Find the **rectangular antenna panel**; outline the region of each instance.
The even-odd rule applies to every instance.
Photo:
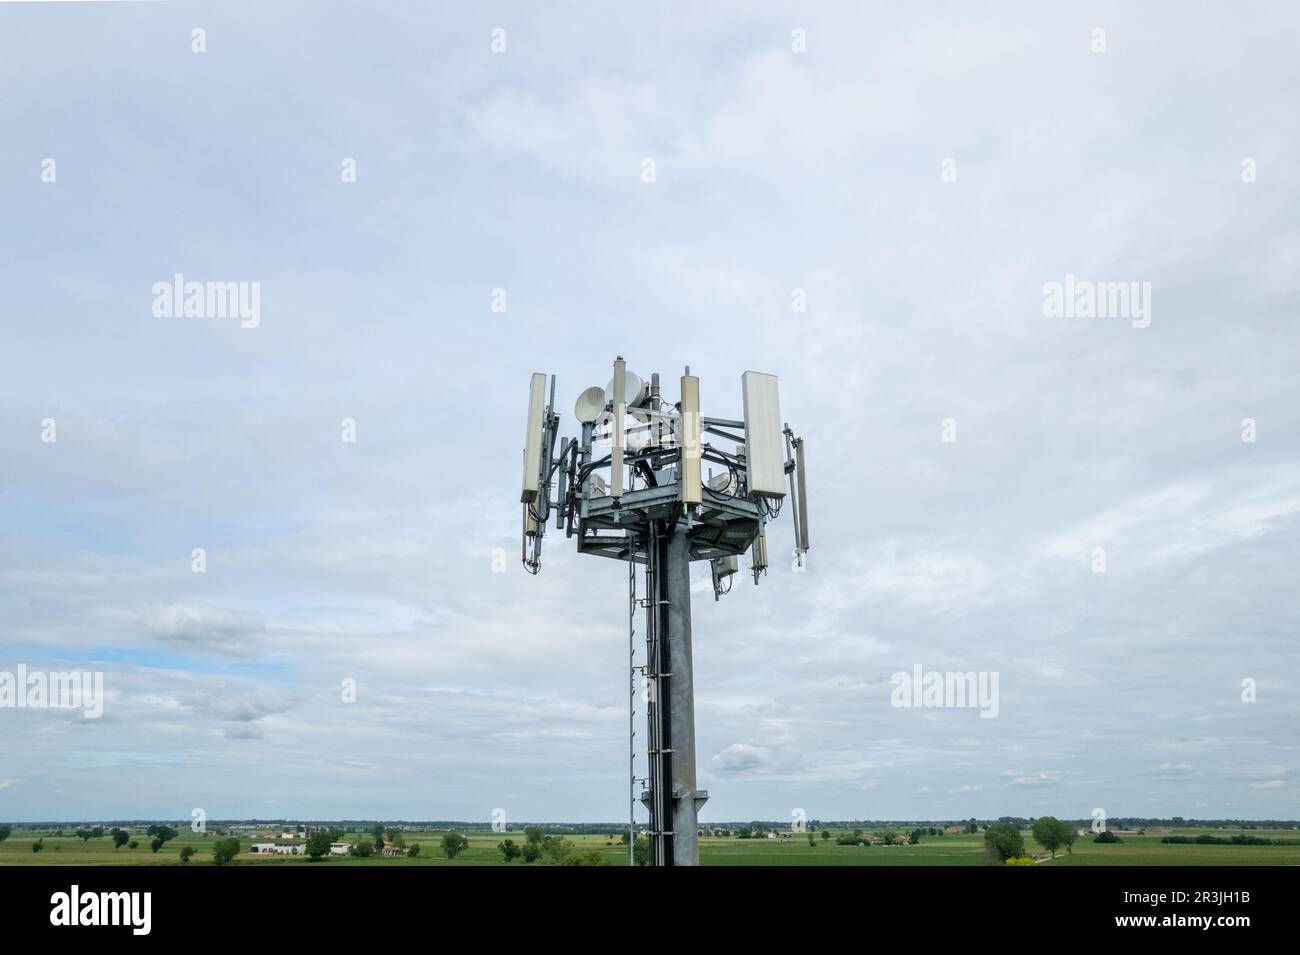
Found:
[[[531,503],[537,499],[540,478],[543,417],[545,408],[546,374],[534,373],[531,377],[527,426],[524,454],[521,503]]]
[[[742,376],[742,387],[746,452],[745,462],[749,496],[781,499],[785,497],[783,432],[779,406],[777,376],[747,371]]]
[[[611,476],[609,493],[612,498],[621,498],[623,491],[623,462],[625,435],[624,428],[626,405],[626,362],[620,359],[614,362],[612,405],[611,450]]]
[[[687,375],[681,378],[681,435],[681,501],[687,504],[701,504],[701,432],[699,386],[699,377]]]

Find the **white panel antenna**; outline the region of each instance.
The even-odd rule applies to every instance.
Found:
[[[785,483],[783,429],[779,406],[777,376],[748,371],[742,375],[742,392],[745,436],[745,461],[748,492],[750,496],[781,499],[786,495]]]
[[[627,389],[629,384],[625,361],[619,357],[614,364],[614,374],[610,386],[611,400],[613,404],[612,413],[613,417],[611,431],[611,477],[609,491],[610,497],[617,499],[622,497],[623,489],[624,424],[627,402]],[[640,379],[633,375],[631,377],[639,383]]]
[[[535,372],[531,377],[525,449],[524,454],[521,503],[532,503],[537,499],[539,486],[543,436],[542,432],[546,398],[545,394],[547,375]]]
[[[680,431],[681,462],[680,467],[681,501],[686,504],[700,504],[702,499],[701,484],[701,434],[699,380],[697,376],[685,375],[681,377]]]

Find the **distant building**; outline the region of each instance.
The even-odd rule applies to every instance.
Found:
[[[335,855],[344,856],[349,855],[351,844],[347,842],[335,842],[330,845],[329,855]]]
[[[278,843],[265,842],[263,843],[255,843],[250,846],[250,854],[275,855],[300,855],[305,854],[305,845],[301,844],[289,845]]]

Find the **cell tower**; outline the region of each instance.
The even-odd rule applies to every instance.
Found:
[[[577,551],[628,562],[629,590],[629,859],[635,848],[635,795],[637,783],[649,785],[640,798],[649,810],[650,863],[659,866],[698,864],[698,813],[709,794],[697,788],[694,720],[689,563],[696,560],[710,561],[715,600],[729,591],[743,552],[750,551],[755,585],[768,569],[767,524],[777,516],[788,493],[792,503],[796,567],[802,567],[809,547],[803,443],[780,418],[777,377],[748,371],[741,376],[743,420],[702,416],[699,378],[684,370],[678,403],[670,404],[661,395],[659,374],[644,382],[618,357],[608,387],[589,387],[576,399],[575,416],[581,427],[580,438],[560,438],[554,377],[532,374],[523,469],[523,564],[530,573],[539,573],[542,538],[554,513],[556,528],[577,539]],[[648,779],[636,776],[635,725],[636,677],[640,673],[646,689]],[[636,664],[635,624],[637,608],[645,609],[646,662]],[[637,598],[637,564],[644,569],[644,597]]]

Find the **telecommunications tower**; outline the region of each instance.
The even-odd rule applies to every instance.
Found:
[[[523,467],[523,565],[533,575],[539,571],[542,538],[552,517],[567,537],[576,537],[577,551],[627,561],[629,586],[629,852],[635,844],[635,785],[648,784],[640,799],[648,808],[651,865],[698,865],[697,814],[709,795],[696,787],[689,562],[709,560],[715,599],[729,591],[742,553],[749,550],[754,584],[768,570],[767,524],[776,517],[788,495],[793,517],[796,567],[802,568],[809,547],[803,443],[780,418],[777,376],[749,371],[741,375],[742,420],[702,416],[699,379],[685,370],[676,404],[662,398],[658,373],[645,382],[617,358],[608,387],[588,387],[577,399],[574,414],[581,426],[581,437],[560,438],[554,376],[532,374]],[[648,728],[648,779],[636,777],[634,730],[637,673],[644,679]],[[634,633],[637,608],[645,609],[645,663],[636,665]],[[644,597],[637,598],[636,566],[644,569]]]

